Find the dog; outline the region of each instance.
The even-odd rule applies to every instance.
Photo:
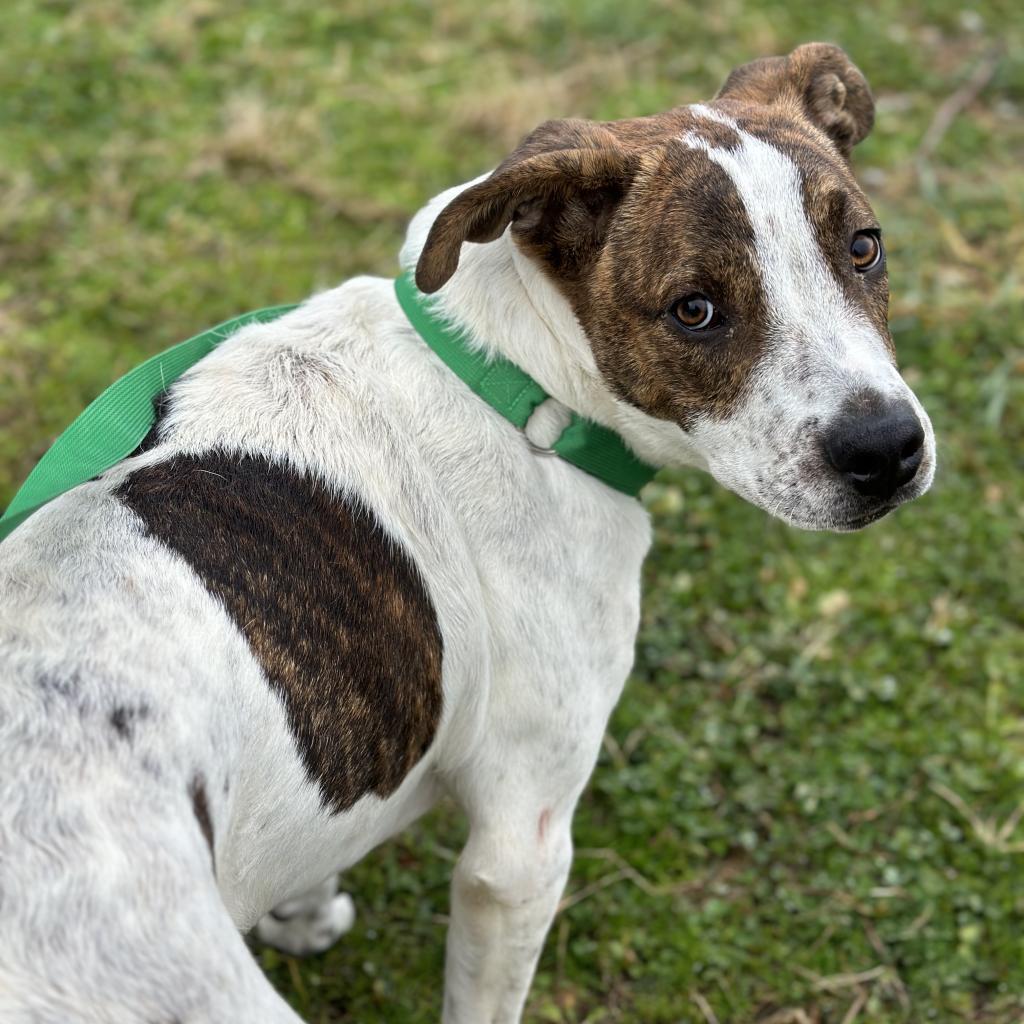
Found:
[[[469,353],[508,361],[533,378],[543,395],[521,429],[469,387],[415,330],[388,280],[360,277],[312,298],[274,322],[244,327],[165,391],[152,431],[131,457],[32,514],[0,547],[0,1013],[4,1024],[136,1024],[298,1020],[260,972],[241,934],[253,928],[279,948],[300,954],[327,948],[353,921],[352,901],[337,889],[336,875],[450,794],[468,818],[469,835],[453,873],[443,1009],[445,1024],[512,1024],[517,1021],[571,865],[571,820],[633,660],[649,517],[635,497],[556,453],[574,416],[616,435],[631,458],[654,467],[699,467],[746,500],[800,529],[861,529],[927,490],[935,473],[935,440],[926,412],[899,374],[887,322],[887,276],[880,227],[850,168],[851,149],[871,130],[875,105],[864,77],[838,47],[810,44],[736,69],[713,101],[619,122],[546,121],[489,175],[439,195],[413,218],[400,259],[429,315],[459,332]]]

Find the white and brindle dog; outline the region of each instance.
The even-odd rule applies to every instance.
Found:
[[[467,815],[471,833],[454,871],[443,1015],[447,1024],[509,1024],[519,1020],[535,965],[571,867],[570,822],[632,662],[649,519],[640,503],[560,459],[540,456],[574,411],[617,432],[640,458],[656,466],[696,466],[771,514],[804,529],[856,530],[926,491],[936,454],[929,418],[898,372],[887,324],[887,282],[879,226],[849,167],[850,148],[870,131],[874,104],[862,75],[836,47],[815,44],[735,70],[715,101],[621,122],[555,121],[540,126],[488,177],[441,194],[414,218],[400,258],[439,311],[481,347],[519,364],[551,395],[521,432],[468,389],[411,328],[387,279],[359,278],[312,298],[276,322],[244,328],[167,390],[155,428],[134,456],[36,512],[0,546],[0,1019],[6,1024],[157,1024],[298,1019],[261,974],[239,933],[252,928],[286,951],[322,950],[352,922],[352,907],[334,877],[450,793]]]

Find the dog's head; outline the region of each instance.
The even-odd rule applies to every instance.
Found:
[[[880,226],[849,165],[851,149],[872,129],[874,105],[866,80],[839,48],[809,43],[785,57],[757,61],[734,70],[713,102],[619,122],[557,121],[541,124],[489,177],[459,194],[435,219],[417,265],[417,284],[425,292],[437,291],[456,272],[462,243],[494,241],[510,226],[514,243],[556,284],[581,325],[604,383],[615,396],[654,420],[676,424],[690,461],[705,465],[722,484],[795,526],[855,530],[927,490],[934,472],[934,439],[928,417],[899,374],[887,322],[888,288]]]

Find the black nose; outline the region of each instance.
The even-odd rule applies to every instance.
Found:
[[[922,460],[924,431],[912,407],[905,400],[878,410],[842,416],[830,426],[825,438],[825,452],[831,465],[847,478],[859,494],[886,499],[915,476]]]

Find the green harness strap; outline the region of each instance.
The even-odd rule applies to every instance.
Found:
[[[104,472],[136,450],[155,420],[154,399],[197,362],[244,325],[269,322],[294,309],[296,305],[278,305],[239,315],[150,358],[108,387],[63,432],[35,466],[0,519],[0,542],[37,509],[66,491]],[[521,430],[536,407],[548,397],[539,384],[507,359],[491,359],[467,346],[460,333],[435,316],[409,276],[404,274],[394,282],[398,299],[408,319],[429,346],[480,397]],[[554,453],[621,492],[635,496],[657,471],[634,456],[617,434],[574,413],[569,424],[553,446]]]
[[[254,322],[269,322],[296,307],[292,305],[279,305],[246,313],[215,326],[148,359],[108,387],[64,430],[33,469],[0,519],[0,542],[33,512],[57,496],[105,471],[134,451],[150,429],[155,419],[154,399],[188,369],[240,328]]]

